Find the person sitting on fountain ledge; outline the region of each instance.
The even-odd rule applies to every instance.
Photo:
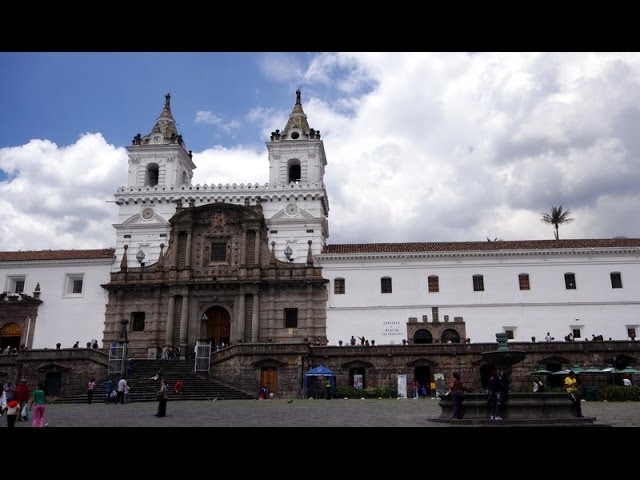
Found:
[[[462,408],[462,404],[464,397],[464,386],[461,380],[460,373],[454,371],[453,375],[453,379],[450,384],[450,389],[449,391],[452,397],[453,411],[451,419],[461,419],[463,416]]]
[[[581,400],[578,394],[577,381],[574,371],[569,371],[568,375],[565,379],[565,389],[569,397],[573,404],[577,417],[583,417],[581,410]]]

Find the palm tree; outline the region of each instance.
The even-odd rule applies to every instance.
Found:
[[[562,206],[557,207],[553,206],[552,207],[551,213],[542,213],[543,216],[541,220],[542,222],[554,225],[555,229],[554,234],[557,241],[559,238],[559,225],[572,222],[574,219],[568,216],[572,213],[568,210],[563,211]]]

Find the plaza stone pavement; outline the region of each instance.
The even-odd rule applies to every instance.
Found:
[[[157,410],[157,402],[144,402],[112,405],[100,404],[46,404],[45,420],[49,427],[425,427],[434,428],[449,427],[450,425],[430,422],[428,418],[437,418],[441,412],[436,399],[377,399],[289,400],[285,399],[259,400],[174,401],[170,399],[167,405],[167,416],[160,418],[154,416]],[[640,402],[582,402],[583,415],[597,418],[595,425],[604,425],[616,427],[640,427]],[[18,428],[31,427],[31,421],[15,423]],[[0,428],[6,428],[6,416],[0,418]]]

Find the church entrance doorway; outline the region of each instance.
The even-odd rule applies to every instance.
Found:
[[[59,396],[61,392],[62,378],[61,372],[47,372],[45,378],[45,391],[46,395],[51,396]]]
[[[20,349],[21,330],[20,326],[15,323],[8,323],[0,328],[0,348],[5,349],[8,345],[12,350],[13,348]]]
[[[419,388],[420,396],[426,396],[431,392],[429,392],[431,380],[431,368],[428,366],[419,366],[415,367],[414,378],[419,382]],[[423,392],[423,386],[426,387]]]
[[[230,316],[227,310],[219,306],[213,306],[205,312],[207,329],[207,339],[212,342],[214,348],[219,347],[224,343],[225,346],[229,344],[230,340]]]
[[[278,389],[278,373],[276,367],[263,367],[261,370],[261,374],[260,383],[261,387],[266,387],[270,393],[276,393]]]

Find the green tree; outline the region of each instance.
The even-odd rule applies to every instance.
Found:
[[[572,222],[574,219],[568,216],[572,213],[568,210],[563,211],[562,206],[557,207],[553,206],[552,207],[551,213],[542,213],[543,217],[542,217],[541,221],[545,223],[554,225],[554,231],[555,239],[558,240],[559,238],[559,225]]]

